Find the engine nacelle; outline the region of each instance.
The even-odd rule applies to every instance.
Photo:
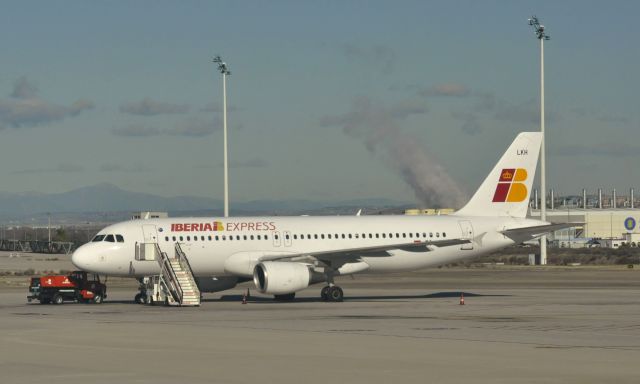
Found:
[[[256,288],[263,293],[278,295],[293,293],[306,288],[310,285],[312,278],[312,273],[306,265],[300,263],[288,262],[273,262],[267,261],[259,263],[255,266],[253,275]]]

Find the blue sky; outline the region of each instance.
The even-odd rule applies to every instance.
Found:
[[[471,194],[518,132],[538,129],[539,45],[526,19],[536,13],[553,39],[546,44],[548,185],[563,193],[578,193],[582,187],[626,190],[638,186],[640,114],[638,100],[640,57],[637,26],[640,2],[545,1],[115,1],[89,2],[1,1],[0,26],[3,52],[0,79],[0,191],[60,192],[105,181],[126,189],[163,195],[222,196],[221,78],[210,59],[220,53],[233,71],[228,84],[232,200],[283,199],[341,200],[362,197],[384,197],[430,205],[456,205]]]

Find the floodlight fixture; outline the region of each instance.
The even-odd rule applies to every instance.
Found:
[[[213,58],[213,62],[218,64],[218,70],[224,75],[231,75],[231,73],[226,63],[222,60],[221,56],[218,55]]]
[[[544,25],[541,25],[537,17],[536,16],[532,16],[532,17],[528,19],[529,25],[534,27],[535,32],[538,39],[550,40],[550,36],[549,36],[545,33],[545,29]]]

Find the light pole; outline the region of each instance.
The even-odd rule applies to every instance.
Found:
[[[545,162],[546,158],[545,151],[545,127],[544,96],[544,41],[551,39],[545,32],[545,27],[539,23],[537,16],[533,16],[528,20],[529,25],[533,26],[537,37],[540,42],[540,129],[542,134],[541,153],[540,157],[541,165],[541,220],[546,222],[546,167]],[[540,245],[541,265],[547,265],[547,246],[546,235],[540,237]]]
[[[224,165],[223,163],[224,171],[224,217],[229,217],[229,207],[228,184],[228,142],[227,119],[226,83],[226,77],[231,74],[231,73],[226,63],[222,61],[221,56],[216,56],[213,60],[213,62],[218,64],[218,70],[223,74],[223,142],[224,148],[223,152],[224,158]]]

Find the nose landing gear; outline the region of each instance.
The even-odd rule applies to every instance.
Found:
[[[147,304],[147,294],[146,285],[144,281],[144,278],[140,278],[142,279],[139,279],[139,288],[138,286],[139,293],[135,295],[134,300],[135,303],[140,304]]]

